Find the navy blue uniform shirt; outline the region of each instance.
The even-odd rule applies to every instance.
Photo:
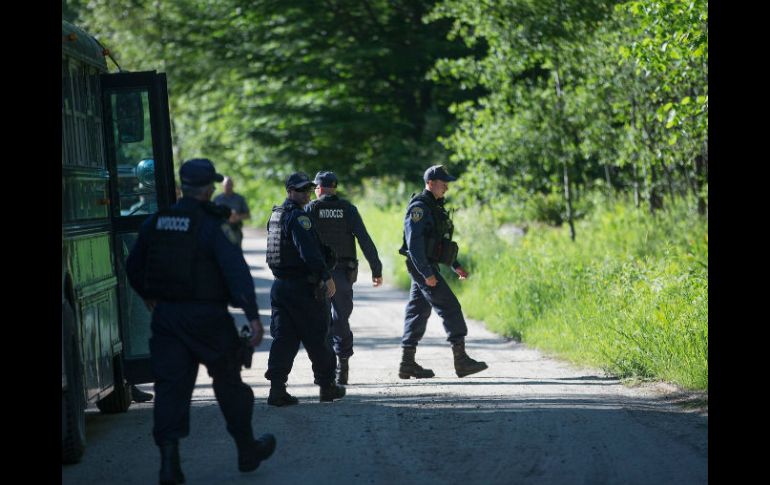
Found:
[[[435,274],[433,266],[429,261],[425,252],[426,246],[425,240],[432,232],[436,225],[436,222],[429,206],[423,202],[416,199],[411,201],[407,209],[404,224],[404,232],[408,255],[415,267],[423,277],[427,279]],[[459,261],[454,261],[451,267],[456,268],[460,266]],[[429,191],[428,196],[433,196]]]
[[[382,264],[380,260],[375,246],[367,231],[360,215],[355,205],[349,204],[351,209],[350,216],[352,219],[352,232],[356,239],[371,269],[373,277],[382,277]],[[317,200],[326,201],[334,201],[339,200],[338,195],[324,194]],[[312,209],[309,203],[305,210],[309,212]]]
[[[243,309],[248,320],[253,320],[259,318],[259,312],[256,299],[254,283],[248,266],[238,245],[232,243],[226,236],[222,226],[227,224],[226,220],[205,212],[200,225],[198,236],[199,249],[213,258],[221,270],[230,296],[230,304],[235,307]],[[127,259],[127,273],[132,286],[141,297],[146,298],[143,291],[144,275],[148,250],[148,242],[147,235],[151,229],[151,224],[154,218],[150,216],[141,226],[137,240]],[[171,209],[195,210],[202,202],[194,198],[182,197]]]
[[[299,204],[287,198],[284,203],[285,211],[282,223],[282,227],[283,233],[291,237],[294,246],[297,250],[302,260],[311,274],[319,275],[322,281],[327,281],[331,276],[325,262],[325,259],[321,251],[321,243],[320,238],[312,225],[311,219],[305,212]]]

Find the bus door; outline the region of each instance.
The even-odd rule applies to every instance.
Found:
[[[110,175],[110,203],[114,237],[119,296],[120,326],[123,348],[125,378],[132,384],[153,382],[149,359],[150,314],[141,298],[129,285],[124,263],[136,239],[139,227],[149,215],[169,206],[176,200],[166,80],[165,73],[145,72],[102,74],[105,139],[107,164]]]

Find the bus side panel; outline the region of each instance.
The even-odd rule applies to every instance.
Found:
[[[84,383],[87,390],[87,400],[92,402],[102,397],[111,391],[114,383],[113,362],[112,356],[121,349],[117,318],[117,279],[114,275],[113,265],[110,249],[110,233],[98,233],[72,237],[66,241],[68,260],[68,268],[74,285],[79,321],[82,359],[84,364]]]
[[[116,292],[113,288],[92,295],[80,301],[83,326],[83,354],[86,361],[86,384],[88,400],[92,402],[105,396],[111,391],[114,384],[113,353],[112,341],[117,332],[117,315]]]

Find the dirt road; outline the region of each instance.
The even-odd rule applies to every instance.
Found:
[[[432,316],[417,355],[419,362],[435,371],[437,377],[425,380],[399,380],[397,373],[406,292],[387,287],[372,289],[365,261],[355,289],[355,309],[351,318],[355,339],[347,397],[335,403],[319,403],[307,354],[301,349],[289,380],[289,391],[301,400],[298,406],[276,409],[265,404],[269,383],[263,377],[271,340],[268,334],[254,357],[254,366],[242,374],[255,393],[254,431],[275,433],[278,443],[275,455],[252,474],[237,472],[235,448],[227,432],[205,369],[201,367],[192,406],[191,433],[181,444],[182,465],[189,485],[231,483],[289,484],[655,484],[707,484],[708,414],[702,410],[686,410],[672,403],[671,389],[661,385],[630,388],[594,369],[576,368],[489,332],[478,322],[469,321],[468,354],[489,364],[489,370],[459,380],[453,373],[452,354],[437,316]],[[62,467],[62,484],[157,484],[158,452],[152,441],[152,402],[132,405],[125,415],[102,415],[94,408],[87,411],[87,450],[81,464]],[[264,239],[247,230],[244,251],[255,279],[264,324],[269,324],[269,290],[273,278],[265,264]]]

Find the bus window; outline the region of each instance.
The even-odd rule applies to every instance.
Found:
[[[152,156],[153,150],[148,93],[147,89],[141,89],[111,93],[110,102],[112,106],[113,120],[112,126],[115,151],[114,155],[117,162],[119,212],[121,216],[147,215],[156,212],[158,207],[154,160]]]

